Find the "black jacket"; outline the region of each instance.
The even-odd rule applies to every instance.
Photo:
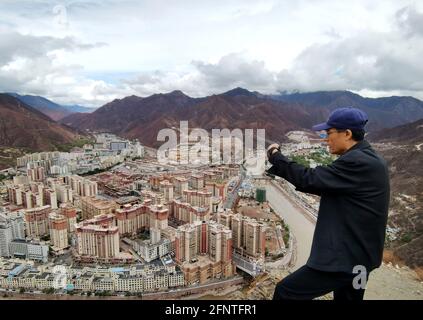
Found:
[[[326,166],[319,166],[314,169],[307,168],[287,159],[279,152],[272,155],[268,161],[274,165],[267,171],[271,174],[282,177],[294,185],[298,191],[314,194],[321,196],[320,204],[310,257],[306,263],[309,267],[324,271],[352,273],[354,266],[360,265],[365,266],[368,272],[380,266],[382,259],[389,204],[389,178],[386,162],[375,152],[367,141],[360,141],[330,165]]]

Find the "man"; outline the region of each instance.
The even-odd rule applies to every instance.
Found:
[[[365,284],[371,271],[380,266],[382,259],[389,202],[389,177],[386,163],[372,148],[364,138],[364,127],[368,120],[367,115],[359,109],[348,107],[334,110],[326,122],[313,127],[313,131],[326,131],[325,139],[331,153],[340,156],[329,166],[318,166],[314,169],[307,168],[287,159],[281,153],[278,144],[270,145],[267,152],[269,161],[273,166],[268,170],[268,174],[284,178],[295,186],[296,190],[321,196],[319,211],[309,259],[305,265],[279,282],[275,288],[274,299],[312,299],[334,291],[334,300],[363,300]]]

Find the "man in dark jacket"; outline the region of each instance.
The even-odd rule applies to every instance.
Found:
[[[289,160],[281,154],[279,146],[275,144],[268,147],[268,160],[273,166],[268,170],[268,174],[282,177],[294,185],[298,191],[321,196],[320,204],[310,257],[305,265],[278,283],[274,293],[274,299],[312,299],[334,291],[334,300],[363,300],[365,286],[356,279],[364,274],[364,284],[365,284],[371,271],[380,266],[382,259],[389,204],[389,177],[386,163],[372,148],[364,138],[364,127],[368,120],[364,112],[354,107],[334,109],[327,122],[312,127],[316,131],[326,131],[325,139],[332,154],[340,155],[338,159],[328,166],[319,166],[314,169],[307,168]]]

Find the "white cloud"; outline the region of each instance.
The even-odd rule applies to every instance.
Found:
[[[404,34],[409,37],[416,36],[423,36],[423,14],[417,11],[415,4],[414,6],[408,6],[401,9],[397,11],[396,15],[395,15],[397,23],[399,27]]]
[[[193,64],[201,74],[204,82],[208,85],[209,88],[215,92],[235,87],[242,87],[255,88],[258,90],[266,90],[273,85],[274,75],[271,71],[267,70],[263,61],[254,60],[249,61],[242,56],[242,54],[234,53],[222,57],[217,64],[206,63],[199,61],[194,61]]]
[[[419,97],[423,97],[423,66],[420,62],[423,54],[423,39],[412,37],[404,37],[404,27],[397,29],[393,28],[390,32],[368,32],[364,34],[359,33],[349,37],[335,39],[327,43],[313,45],[304,50],[296,59],[290,69],[281,74],[281,84],[291,89],[310,90],[329,90],[340,89],[378,91],[385,92],[394,91],[398,92],[402,91],[413,92]],[[394,27],[398,24],[406,27],[407,34],[419,32],[420,25],[414,21],[410,22],[402,16],[402,20],[394,22]],[[423,16],[418,14],[413,7],[408,7],[397,12],[407,12],[409,17]],[[398,20],[400,15],[396,14]]]
[[[70,51],[87,50],[103,46],[105,44],[88,44],[82,43],[71,37],[57,38],[46,36],[23,35],[17,32],[0,32],[0,85],[1,91],[37,94],[53,97],[66,101],[71,98],[70,94],[74,94],[78,98],[79,92],[74,91],[74,86],[80,86],[79,81],[88,86],[91,82],[89,79],[82,79],[78,78],[78,74],[83,67],[79,65],[69,65],[57,63],[57,56],[64,51]]]
[[[237,86],[268,93],[284,90],[324,90],[347,89],[373,96],[391,94],[405,94],[423,98],[423,67],[420,62],[423,51],[423,4],[406,0],[367,1],[301,0],[295,2],[286,0],[246,1],[237,0],[215,1],[105,1],[90,0],[50,1],[46,0],[26,1],[3,0],[0,5],[0,91],[17,91],[21,93],[44,95],[61,103],[75,103],[98,106],[116,98],[134,94],[142,96],[179,89],[195,97],[225,91]]]

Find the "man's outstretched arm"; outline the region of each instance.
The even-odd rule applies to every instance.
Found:
[[[269,155],[269,161],[273,166],[267,172],[285,179],[294,185],[298,191],[320,195],[325,192],[335,193],[340,192],[352,192],[357,188],[360,182],[357,174],[360,170],[360,165],[356,162],[343,159],[339,159],[332,164],[327,166],[319,166],[314,169],[308,168],[291,161],[278,151]]]

